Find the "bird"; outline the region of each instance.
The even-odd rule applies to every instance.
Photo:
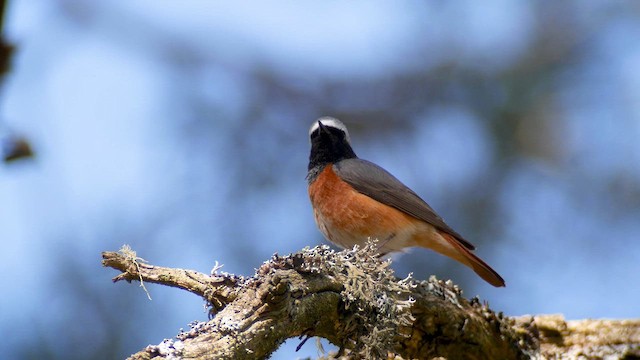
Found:
[[[355,245],[363,246],[369,239],[377,239],[377,250],[380,256],[402,251],[411,247],[424,247],[453,259],[467,266],[488,283],[496,287],[505,287],[505,280],[486,263],[472,252],[476,248],[447,224],[420,196],[383,168],[369,161],[358,158],[352,147],[347,127],[338,119],[331,117],[321,117],[312,124],[309,131],[311,147],[307,174],[308,192],[317,226],[326,239],[342,248],[351,248]]]

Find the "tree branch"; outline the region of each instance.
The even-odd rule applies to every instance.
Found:
[[[211,306],[211,320],[193,325],[190,331],[179,334],[176,340],[166,340],[159,345],[148,347],[133,355],[131,359],[191,358],[196,359],[247,359],[266,358],[288,338],[316,336],[322,337],[341,347],[338,356],[345,355],[355,358],[385,358],[391,353],[403,358],[494,359],[526,359],[538,356],[554,355],[562,359],[562,350],[593,345],[591,350],[612,350],[640,356],[640,327],[638,322],[621,323],[607,322],[606,327],[612,329],[600,344],[592,339],[605,323],[565,323],[561,318],[548,316],[511,318],[495,313],[477,299],[465,300],[457,286],[431,278],[427,281],[417,281],[410,277],[401,281],[395,277],[388,261],[379,261],[373,245],[365,248],[335,252],[326,247],[318,247],[283,257],[276,255],[261,266],[253,277],[247,279],[227,274],[208,275],[192,271],[159,267],[146,264],[131,251],[103,253],[103,265],[122,271],[114,280],[136,280],[181,288],[203,297]]]
[[[562,315],[535,316],[535,322],[540,334],[540,351],[546,358],[559,359],[574,359],[582,357],[593,359],[615,358],[620,359],[640,359],[640,320],[585,320],[565,321]]]
[[[208,275],[195,271],[149,265],[144,259],[137,257],[136,253],[126,245],[118,252],[102,252],[102,266],[113,268],[123,272],[112,279],[114,283],[125,279],[128,283],[133,280],[164,285],[182,289],[203,297],[212,308],[214,312],[224,307],[236,299],[244,278],[225,273]]]

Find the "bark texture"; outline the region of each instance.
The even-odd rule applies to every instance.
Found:
[[[146,264],[129,249],[103,253],[103,265],[122,271],[113,281],[127,280],[161,284],[181,288],[203,297],[210,306],[210,321],[193,324],[190,330],[160,344],[148,347],[133,355],[129,359],[265,359],[288,338],[324,337],[341,348],[336,357],[377,359],[386,358],[426,359],[435,358],[458,359],[542,359],[577,358],[581,355],[591,358],[607,357],[634,359],[640,358],[640,321],[616,321],[590,320],[565,322],[561,316],[526,316],[511,318],[494,312],[476,298],[469,300],[463,298],[457,286],[431,278],[427,281],[418,281],[412,278],[399,279],[394,276],[389,261],[378,260],[372,247],[337,252],[321,246],[284,257],[275,255],[261,266],[253,277],[245,278],[214,271],[209,275],[187,270],[166,268]]]

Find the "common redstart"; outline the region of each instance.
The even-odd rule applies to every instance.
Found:
[[[343,248],[352,248],[355,244],[362,245],[369,239],[377,239],[380,255],[416,246],[428,248],[456,260],[472,269],[483,279],[495,287],[506,286],[503,278],[481,259],[472,253],[475,247],[445,223],[441,217],[420,197],[391,174],[376,164],[357,157],[351,146],[349,134],[345,125],[337,119],[329,117],[322,117],[313,123],[309,131],[311,146],[307,177],[309,194],[318,228],[329,241]]]

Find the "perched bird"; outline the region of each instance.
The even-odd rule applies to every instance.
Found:
[[[329,117],[322,117],[313,123],[309,131],[311,146],[307,177],[309,194],[316,222],[319,229],[328,240],[343,248],[350,248],[357,244],[364,245],[368,239],[378,239],[379,253],[382,255],[416,246],[428,248],[456,260],[472,269],[483,279],[495,287],[506,286],[503,278],[482,260],[471,252],[475,247],[445,223],[441,217],[419,196],[388,172],[374,163],[358,158],[351,147],[349,134],[345,125],[337,119]]]

